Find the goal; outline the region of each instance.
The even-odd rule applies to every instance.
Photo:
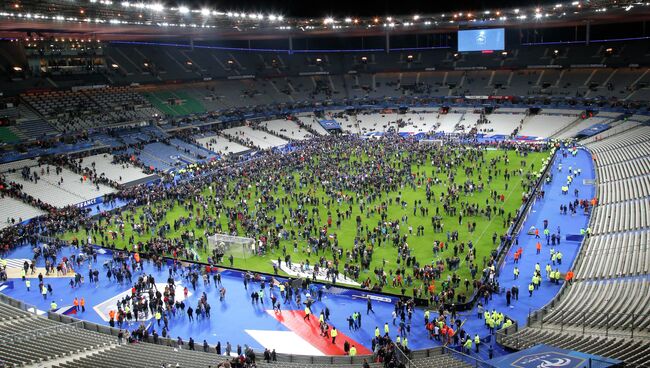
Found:
[[[208,237],[208,244],[211,254],[217,263],[221,263],[224,259],[231,256],[234,258],[245,259],[256,254],[257,250],[256,242],[253,238],[234,236],[226,234],[215,234]]]
[[[419,144],[422,145],[438,146],[438,147],[443,145],[443,141],[440,139],[423,139],[419,141]]]

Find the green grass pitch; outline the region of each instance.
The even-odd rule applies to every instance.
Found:
[[[427,178],[438,178],[440,183],[432,185],[435,203],[427,203],[424,182],[414,189],[406,185],[389,194],[383,193],[377,202],[365,206],[367,210],[390,198],[394,199],[386,211],[388,221],[400,220],[400,234],[409,234],[409,224],[414,229],[407,241],[412,254],[421,265],[454,256],[452,243],[445,251],[434,256],[432,249],[434,240],[447,242],[446,232],[457,230],[459,234],[458,244],[472,241],[476,248],[475,262],[478,268],[477,278],[481,277],[484,257],[490,258],[490,253],[499,244],[493,245],[492,237],[494,233],[502,235],[507,227],[505,217],[510,213],[514,215],[522,203],[522,186],[523,176],[516,174],[520,168],[525,173],[539,170],[548,153],[531,153],[524,159],[511,150],[487,150],[485,154],[485,164],[465,161],[454,169],[454,183],[461,184],[470,179],[477,183],[480,174],[485,183],[487,176],[487,164],[490,160],[499,158],[496,168],[502,175],[495,175],[483,191],[466,196],[461,193],[456,207],[460,208],[460,201],[485,207],[486,199],[492,205],[489,191],[494,190],[505,196],[505,201],[496,203],[497,207],[505,209],[505,216],[492,216],[490,220],[483,216],[465,216],[462,225],[458,225],[458,216],[445,215],[439,199],[442,192],[446,193],[450,183],[446,172],[428,162],[412,165],[411,172]],[[357,234],[356,217],[360,214],[364,230],[366,225],[371,229],[376,226],[381,219],[377,213],[362,213],[356,201],[352,206],[352,214],[349,219],[343,219],[339,230],[336,226],[336,208],[344,212],[348,205],[333,203],[328,210],[323,204],[328,198],[320,185],[307,185],[288,195],[281,187],[272,195],[276,198],[288,197],[291,207],[296,208],[295,195],[308,193],[320,199],[319,215],[315,225],[321,227],[327,223],[328,211],[331,211],[333,221],[329,233],[335,233],[344,252],[339,269],[347,262],[345,251],[352,248]],[[297,235],[298,252],[294,253],[293,240],[281,240],[279,250],[272,249],[265,256],[252,256],[234,259],[234,267],[269,273],[273,272],[271,261],[282,256],[282,248],[286,247],[294,264],[309,260],[312,266],[320,257],[314,254],[308,255],[306,249],[306,241]],[[144,208],[140,207],[133,210],[127,210],[107,221],[103,221],[98,225],[105,230],[119,231],[119,223],[123,221],[124,237],[119,234],[116,240],[95,238],[95,243],[106,246],[114,245],[117,249],[132,248],[129,238],[133,236],[135,243],[151,239],[151,232],[138,233],[133,230],[133,224],[138,224]],[[402,266],[411,274],[411,270],[403,264],[397,264],[397,252],[391,241],[383,241],[380,247],[374,245],[372,261],[368,270],[361,271],[358,283],[370,278],[372,285],[376,280],[373,270],[385,263],[386,274]],[[165,213],[155,226],[165,223],[173,224],[179,218],[188,218],[190,213],[188,203],[179,204],[167,201],[152,204],[148,209]],[[196,236],[203,236],[205,228],[198,228],[193,218],[188,224],[166,234],[166,238],[180,238],[185,231],[193,231]],[[348,164],[341,162],[339,168],[353,171],[354,163],[368,160],[368,155],[381,153],[351,154]],[[473,280],[464,258],[465,253],[458,253],[461,260],[460,266],[456,272],[461,280]],[[255,185],[251,185],[247,190],[237,192],[239,198],[247,198],[250,194],[249,205],[260,198]],[[436,214],[436,207],[440,207],[439,211],[444,227],[444,232],[434,233],[430,218]],[[63,240],[87,239],[86,229],[61,234]],[[429,216],[413,215],[413,202],[421,199],[423,206],[429,208]],[[401,293],[401,287],[392,287],[392,279],[388,275],[388,282],[383,291],[397,294]],[[281,221],[284,215],[290,216],[286,205],[283,213],[281,207],[269,213]],[[309,176],[309,172],[298,170],[287,175],[298,183],[302,175]],[[435,283],[438,292],[450,271],[446,270]],[[214,193],[206,186],[200,194],[206,199],[213,199]],[[423,284],[418,280],[414,280],[414,285],[406,287],[406,295],[411,295],[411,290]],[[458,292],[469,296],[473,290],[472,285],[466,291],[462,281]],[[206,261],[210,253],[198,248],[199,260]],[[238,202],[236,197],[224,201],[225,206],[236,207]],[[507,183],[502,174],[506,168],[514,174]],[[467,221],[477,223],[474,232],[468,232]],[[222,213],[220,218],[223,228],[227,230],[227,217]],[[403,207],[395,201],[399,194],[408,206]],[[465,173],[464,167],[474,167],[473,173],[468,177]],[[424,235],[416,236],[417,227],[424,226]],[[208,208],[208,214],[217,217],[211,204]],[[329,250],[324,255],[328,260],[333,257]],[[505,154],[509,158],[509,165],[502,159]],[[401,221],[404,215],[408,216],[407,224]],[[311,157],[314,163],[323,157]],[[520,165],[523,159],[526,164],[525,168]],[[238,224],[239,235],[244,235]],[[229,263],[225,258],[223,263],[226,267]],[[289,223],[288,228],[298,230]],[[230,189],[235,184],[230,182]],[[365,230],[361,236],[365,238]]]

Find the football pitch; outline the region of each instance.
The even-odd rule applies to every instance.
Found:
[[[95,245],[133,250],[134,244],[147,242],[159,237],[168,241],[182,242],[184,247],[191,247],[199,260],[205,262],[212,253],[188,240],[200,238],[207,245],[206,234],[228,233],[229,226],[240,236],[268,235],[285,230],[279,237],[279,246],[269,246],[264,254],[233,258],[233,267],[268,273],[274,273],[272,261],[290,255],[292,264],[329,262],[334,258],[331,245],[334,235],[340,249],[338,271],[343,273],[344,264],[360,267],[357,283],[377,284],[382,267],[387,279],[380,291],[411,296],[413,289],[428,287],[417,277],[404,278],[402,286],[394,284],[399,269],[407,276],[413,276],[413,259],[420,266],[442,264],[440,277],[435,280],[435,292],[442,290],[452,275],[460,281],[455,293],[470,296],[473,291],[470,263],[475,267],[475,279],[480,279],[487,260],[499,244],[499,236],[503,234],[522,203],[523,184],[536,176],[549,152],[530,152],[525,157],[512,150],[483,150],[479,155],[474,148],[427,148],[412,154],[380,145],[373,148],[356,149],[349,152],[325,152],[305,158],[300,166],[273,171],[269,168],[261,174],[223,179],[220,183],[204,184],[192,195],[180,200],[163,200],[145,206],[131,207],[94,221],[98,232],[82,227],[59,236],[66,241],[91,239]],[[321,235],[330,240],[330,245],[315,252],[308,244],[309,237],[317,238]],[[404,249],[407,242],[411,260],[398,256],[398,246]],[[446,245],[438,252],[432,251],[436,240]],[[458,232],[458,241],[448,241],[448,233]],[[456,257],[458,266],[450,270],[448,261]],[[473,244],[475,256],[469,257],[469,241]],[[219,265],[230,266],[227,255]],[[370,264],[360,268],[364,255]],[[434,232],[433,221],[443,226]],[[352,187],[346,178],[359,185]],[[375,181],[369,186],[364,180]]]

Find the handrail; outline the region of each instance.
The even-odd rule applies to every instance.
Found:
[[[461,357],[459,359],[469,360],[474,367],[485,367],[490,368],[495,366],[479,358],[477,358],[451,348],[447,346],[443,346],[443,354],[447,353],[451,355],[456,355]]]
[[[413,367],[417,368],[419,366],[413,362],[409,357],[399,346],[400,345],[392,341],[392,343],[396,349],[400,354],[400,357],[404,358],[408,364],[407,363],[407,367]]]

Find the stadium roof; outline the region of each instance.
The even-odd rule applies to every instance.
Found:
[[[0,3],[0,31],[3,37],[9,37],[13,34],[29,32],[85,34],[104,39],[160,39],[193,38],[197,40],[224,39],[268,39],[292,36],[318,36],[322,35],[367,36],[387,33],[396,34],[449,32],[462,28],[491,27],[517,27],[521,26],[548,27],[579,25],[588,21],[593,24],[623,22],[650,19],[650,2],[628,1],[574,1],[522,7],[469,9],[462,11],[428,13],[415,11],[400,15],[355,16],[349,12],[337,14],[325,14],[320,17],[298,17],[285,15],[277,11],[260,9],[259,3],[254,3],[253,10],[223,9],[208,6],[196,7],[189,5],[168,5],[152,2],[101,0],[47,0],[12,0]]]

